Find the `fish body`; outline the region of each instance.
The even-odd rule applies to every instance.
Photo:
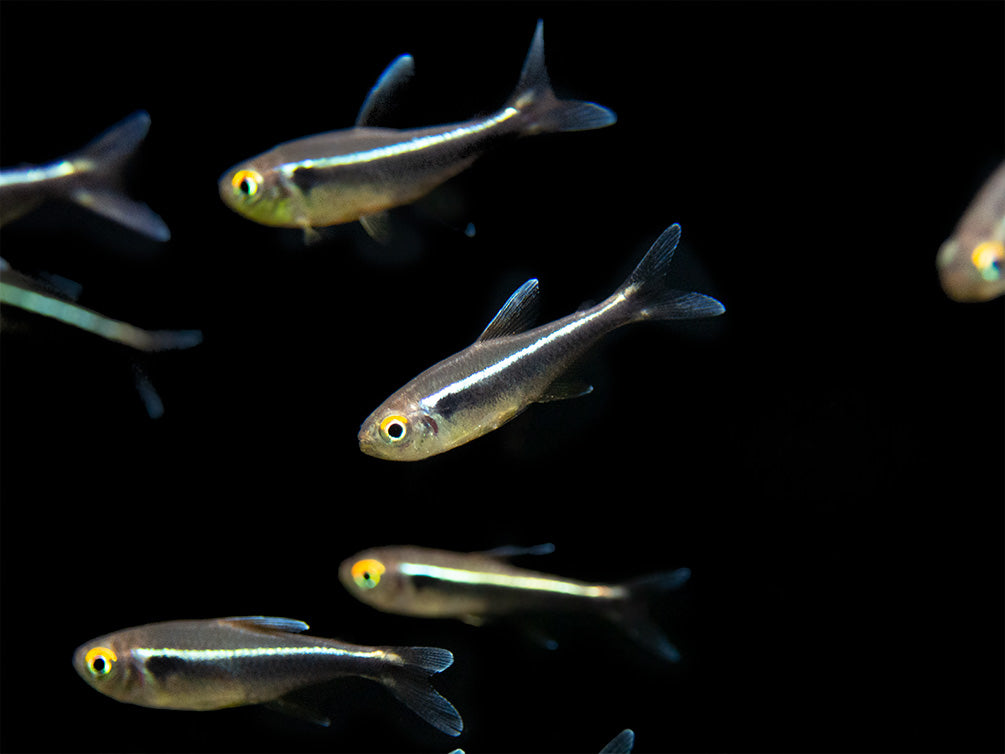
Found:
[[[102,636],[77,648],[72,662],[80,677],[97,690],[117,700],[148,707],[189,710],[211,710],[244,705],[286,702],[285,695],[345,676],[361,676],[383,683],[391,692],[433,726],[451,735],[458,735],[464,726],[455,708],[428,684],[428,677],[452,665],[453,657],[448,650],[430,647],[361,646],[304,634],[308,624],[291,619],[256,616],[201,620],[184,620],[150,624]]]
[[[383,402],[362,424],[358,437],[362,452],[388,460],[419,460],[446,451],[492,431],[516,416],[532,403],[575,397],[590,392],[589,386],[562,381],[563,372],[603,335],[626,324],[649,319],[681,319],[716,316],[726,311],[720,302],[703,294],[673,290],[665,287],[665,274],[680,236],[680,225],[673,224],[658,238],[626,282],[603,302],[540,327],[525,329],[537,312],[538,280],[530,279],[513,294],[473,345],[427,369]]]
[[[120,343],[141,351],[156,351],[189,348],[201,342],[202,334],[197,330],[147,330],[123,321],[114,319],[68,300],[29,277],[13,270],[0,258],[0,302],[56,320],[115,342]]]
[[[390,65],[366,100],[354,127],[287,142],[228,170],[219,181],[219,194],[226,205],[247,218],[264,225],[304,229],[309,239],[317,228],[360,220],[371,234],[380,237],[380,218],[387,209],[412,202],[471,165],[479,156],[500,143],[519,136],[545,132],[596,129],[612,124],[616,118],[610,110],[594,103],[558,99],[552,91],[544,63],[543,26],[540,20],[516,90],[505,106],[489,116],[447,125],[413,129],[382,128],[375,125],[394,91],[412,74],[412,59],[403,55]]]
[[[937,255],[937,265],[942,286],[948,297],[961,302],[974,302],[990,300],[1005,293],[1005,162],[1003,162],[981,188],[961,218],[951,237],[944,242]]]
[[[373,547],[347,559],[340,565],[339,577],[346,589],[363,602],[385,612],[426,618],[455,618],[476,625],[488,619],[520,614],[582,611],[606,616],[625,629],[639,642],[672,662],[679,659],[679,653],[660,630],[648,620],[645,609],[646,601],[684,584],[690,576],[690,569],[683,568],[621,584],[589,583],[514,566],[505,558],[512,555],[551,552],[550,547],[527,549],[508,548],[482,553],[462,553],[412,546]]]
[[[168,241],[170,232],[164,221],[145,204],[129,198],[120,191],[121,172],[144,138],[150,126],[150,116],[139,110],[105,132],[81,150],[51,163],[0,170],[0,225],[10,222],[33,210],[49,199],[62,199],[72,201],[133,230],[159,241]]]

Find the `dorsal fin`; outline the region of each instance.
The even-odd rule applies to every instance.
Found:
[[[222,619],[226,622],[233,623],[248,628],[293,633],[301,633],[309,629],[309,625],[303,621],[279,617],[261,616],[238,616]]]
[[[392,101],[399,90],[414,74],[414,60],[408,53],[399,56],[388,65],[368,94],[360,110],[355,123],[357,127],[378,125],[383,118],[389,112]]]
[[[500,559],[507,559],[520,556],[531,555],[543,555],[552,554],[555,549],[554,543],[543,543],[539,545],[524,547],[512,545],[507,545],[501,546],[477,553],[480,555]]]
[[[539,306],[539,288],[537,278],[532,278],[519,287],[509,298],[478,338],[476,342],[482,341],[523,332],[536,320]]]

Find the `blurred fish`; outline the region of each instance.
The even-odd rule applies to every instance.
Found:
[[[77,648],[72,662],[80,677],[97,690],[117,700],[148,707],[191,710],[209,710],[252,704],[272,704],[282,711],[301,713],[326,726],[328,718],[302,706],[303,701],[287,696],[307,687],[325,683],[341,676],[360,676],[383,683],[396,697],[427,722],[450,736],[458,736],[464,726],[455,708],[429,685],[428,677],[449,667],[454,659],[448,650],[430,647],[361,646],[302,634],[310,627],[304,622],[284,618],[253,616],[203,620],[186,620],[149,624],[102,636]]]
[[[93,310],[81,306],[61,296],[51,287],[13,270],[4,260],[0,258],[0,303],[6,304],[47,317],[142,351],[154,351],[189,348],[201,342],[202,334],[197,330],[146,330],[122,321],[107,317]]]
[[[659,237],[622,287],[600,304],[531,330],[526,329],[536,315],[539,282],[533,278],[522,285],[502,307],[473,345],[429,368],[391,396],[363,422],[358,437],[362,452],[388,460],[414,461],[447,451],[493,430],[512,419],[532,403],[576,397],[592,391],[590,386],[562,381],[561,374],[604,334],[626,324],[651,319],[684,319],[716,316],[726,311],[721,303],[710,296],[666,288],[664,278],[680,236],[680,226],[674,223]]]
[[[962,302],[974,302],[990,300],[1005,293],[1005,162],[1003,162],[985,183],[963,215],[950,238],[940,247],[937,257],[937,265],[943,289],[950,298]]]
[[[126,227],[159,241],[168,241],[170,232],[164,221],[145,204],[128,198],[120,190],[123,168],[144,138],[150,126],[150,116],[139,110],[105,132],[81,150],[49,164],[0,170],[0,226],[33,210],[49,199],[66,199],[77,203]]]
[[[682,586],[690,576],[690,570],[685,567],[616,585],[592,584],[516,567],[506,561],[509,556],[552,552],[553,547],[547,545],[535,548],[502,548],[488,552],[462,553],[411,546],[378,547],[365,550],[343,561],[339,569],[339,578],[348,591],[365,603],[385,612],[419,617],[456,618],[477,626],[489,618],[509,615],[563,611],[593,611],[606,616],[627,631],[636,641],[667,660],[679,661],[679,652],[647,616],[646,603]]]
[[[402,55],[389,66],[369,94],[353,127],[287,142],[228,170],[219,181],[219,191],[224,204],[247,218],[263,225],[303,229],[309,241],[317,236],[315,228],[360,220],[370,235],[382,240],[386,235],[384,210],[412,202],[464,169],[495,144],[518,136],[549,132],[597,129],[613,124],[617,118],[609,109],[593,103],[558,99],[552,90],[544,63],[543,23],[539,21],[517,88],[504,107],[492,115],[454,124],[407,130],[375,127],[392,96],[413,73],[412,57]]]

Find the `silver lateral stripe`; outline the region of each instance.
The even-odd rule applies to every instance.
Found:
[[[323,646],[299,646],[295,647],[256,647],[232,649],[186,649],[164,648],[135,648],[133,654],[143,660],[153,657],[168,657],[193,661],[203,661],[284,656],[321,655],[379,659],[401,659],[396,655],[377,649],[369,651],[359,651]]]
[[[519,360],[530,357],[539,350],[603,315],[623,300],[623,296],[618,296],[615,300],[600,310],[575,320],[491,365],[468,376],[445,386],[438,391],[422,399],[419,403],[424,407],[432,409],[442,398],[464,390],[482,380],[493,376]]]
[[[0,171],[0,187],[25,183],[41,181],[70,175],[90,167],[90,164],[78,167],[66,159],[52,164],[21,169],[16,168]]]
[[[463,138],[483,132],[517,115],[519,111],[512,107],[507,107],[494,116],[474,125],[460,127],[444,133],[415,138],[394,144],[353,153],[323,158],[302,160],[297,162],[280,165],[278,169],[288,178],[296,170],[301,168],[318,169],[369,162],[419,151],[447,142]]]
[[[424,564],[404,562],[399,565],[400,572],[406,575],[428,577],[459,584],[497,586],[507,588],[531,590],[594,598],[611,596],[611,587],[596,585],[581,585],[560,580],[542,577],[513,575],[448,568]]]

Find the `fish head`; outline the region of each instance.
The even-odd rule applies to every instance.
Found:
[[[298,227],[302,225],[296,188],[284,179],[280,169],[252,160],[233,167],[220,178],[218,186],[220,196],[225,205],[237,213],[259,224],[280,227]]]
[[[344,587],[354,596],[361,601],[380,610],[401,614],[411,612],[407,609],[414,601],[410,593],[414,591],[413,583],[400,571],[398,558],[386,548],[373,548],[363,551],[343,561],[339,568],[339,578]]]
[[[396,394],[387,400],[362,423],[358,436],[360,448],[365,454],[386,460],[405,461],[420,460],[444,451],[449,448],[444,443],[439,431],[439,424],[434,416],[423,408],[419,403]]]
[[[1005,245],[1000,238],[968,237],[963,234],[951,238],[942,245],[937,256],[937,264],[942,287],[950,298],[962,302],[976,302],[989,300],[1005,292]]]
[[[102,693],[119,701],[137,703],[134,697],[141,676],[132,655],[130,645],[118,634],[110,634],[93,640],[77,648],[73,657],[73,664],[76,671],[90,686]]]

